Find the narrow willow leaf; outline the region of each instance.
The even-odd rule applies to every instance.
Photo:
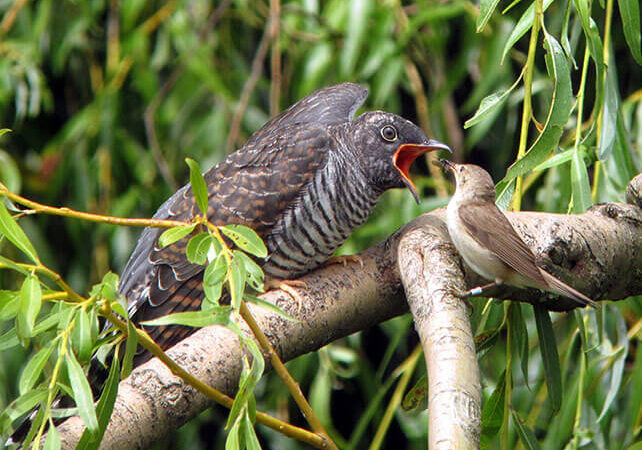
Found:
[[[76,315],[76,320],[71,335],[73,348],[75,349],[78,358],[81,363],[88,362],[91,356],[93,345],[91,334],[90,316],[88,311],[81,309]]]
[[[196,224],[187,225],[170,228],[163,232],[159,238],[159,244],[161,248],[170,245],[183,238],[190,234],[195,228]]]
[[[636,353],[634,365],[631,372],[631,382],[628,389],[629,408],[626,415],[628,420],[628,429],[632,430],[639,426],[642,413],[640,410],[640,405],[642,405],[642,352],[638,351]]]
[[[255,256],[262,258],[267,257],[267,248],[262,240],[254,230],[246,226],[240,225],[228,225],[220,227],[221,232],[231,239],[239,248]]]
[[[108,424],[113,411],[118,391],[119,383],[120,362],[117,356],[113,358],[107,379],[96,408],[98,423],[98,431],[92,435],[87,428],[83,433],[81,437],[74,450],[87,450],[96,448],[98,443],[101,441]]]
[[[464,127],[466,129],[472,127],[503,106],[508,95],[513,90],[510,88],[501,93],[497,92],[493,93],[482,99],[478,108],[472,117],[465,122]]]
[[[193,193],[197,204],[204,218],[207,217],[208,201],[208,195],[207,186],[202,174],[199,164],[194,160],[190,158],[186,158],[185,160],[190,169],[190,181]]]
[[[554,88],[547,118],[543,129],[537,139],[524,156],[510,166],[505,177],[497,186],[498,191],[504,189],[506,184],[518,176],[526,174],[539,164],[545,160],[558,145],[571,111],[573,103],[573,97],[569,67],[562,48],[555,38],[545,31],[545,42],[547,67],[550,75],[554,82]]]
[[[38,278],[33,275],[29,275],[24,281],[20,293],[19,307],[18,314],[16,318],[16,327],[19,336],[28,338],[34,336],[34,324],[42,305],[42,292]]]
[[[288,320],[297,322],[297,319],[289,315],[278,306],[272,303],[254,295],[248,294],[250,293],[245,293],[244,298],[247,302],[253,303],[257,305],[267,309],[277,314],[281,317]]]
[[[533,431],[527,426],[523,422],[517,411],[512,408],[510,410],[512,418],[516,428],[521,441],[524,446],[527,450],[539,450],[540,448],[535,435]]]
[[[513,343],[515,353],[519,356],[521,369],[526,385],[529,386],[528,369],[529,354],[528,341],[528,333],[525,321],[524,320],[520,303],[514,303],[509,306],[509,320],[511,325],[514,338],[511,342]]]
[[[550,317],[548,312],[543,306],[535,305],[534,310],[537,329],[545,375],[551,406],[554,412],[559,412],[562,400],[562,378],[560,364],[555,337]]]
[[[610,385],[600,414],[596,421],[600,422],[610,409],[620,390],[622,384],[625,365],[627,357],[629,354],[629,341],[627,337],[627,325],[620,311],[614,308],[609,308],[609,316],[615,323],[616,341],[613,346],[614,351],[610,358],[614,359],[611,370],[607,373],[610,377]]]
[[[33,388],[41,374],[45,364],[51,355],[54,349],[54,341],[51,341],[38,351],[29,361],[24,368],[19,381],[19,389],[20,395],[23,395]]]
[[[88,380],[84,373],[73,352],[69,351],[65,355],[65,360],[67,368],[70,384],[73,392],[73,396],[77,406],[79,415],[87,428],[92,433],[96,433],[98,426],[96,412],[91,389]]]
[[[496,204],[501,210],[506,210],[510,204],[515,188],[516,181],[513,179],[507,182],[503,180],[499,182],[496,186]]]
[[[570,149],[563,152],[557,154],[548,159],[534,168],[533,169],[534,172],[543,170],[558,166],[569,162],[573,159],[574,149]]]
[[[15,291],[0,290],[0,322],[6,321],[15,317],[18,311],[19,305],[19,294]]]
[[[0,352],[10,348],[17,346],[19,342],[17,333],[16,328],[11,328],[5,333],[0,336]]]
[[[242,258],[235,258],[230,262],[228,281],[230,287],[231,303],[234,309],[238,310],[242,301],[245,285],[246,273]]]
[[[249,362],[245,356],[243,358],[243,367],[239,381],[239,387],[232,406],[228,415],[228,419],[225,428],[231,430],[240,420],[242,411],[246,404],[249,393],[248,391],[248,387],[251,383]]]
[[[122,367],[120,376],[124,379],[131,373],[133,366],[133,359],[136,353],[138,345],[138,336],[134,325],[129,319],[127,322],[127,328],[128,328],[126,341],[125,348],[125,353],[123,357],[122,363]]]
[[[605,161],[611,154],[613,149],[617,132],[617,126],[619,103],[619,95],[616,81],[615,66],[613,63],[607,68],[604,93],[604,102],[601,120],[601,133],[597,153],[598,157],[601,161]]]
[[[55,426],[50,426],[48,429],[46,438],[44,443],[43,450],[57,450],[61,448],[61,441],[59,433]]]
[[[230,312],[230,307],[221,306],[208,308],[207,310],[182,312],[166,315],[153,320],[142,322],[144,326],[182,325],[194,327],[203,327],[216,324],[223,325],[228,324]]]
[[[579,152],[580,151],[574,151],[571,166],[571,181],[572,189],[573,211],[576,215],[585,212],[592,204],[590,182],[589,182],[587,169],[584,161]]]
[[[243,421],[243,431],[245,439],[246,447],[249,450],[262,450],[259,442],[251,419],[247,411]]]
[[[4,409],[0,415],[0,435],[4,435],[9,429],[12,422],[32,409],[46,398],[48,394],[48,388],[42,387],[30,391],[19,397],[12,402],[6,407]]]
[[[0,137],[7,133],[11,132],[12,130],[8,128],[1,128],[0,131]]]
[[[234,258],[239,258],[243,260],[243,264],[247,275],[247,282],[254,291],[263,292],[264,275],[263,271],[260,266],[244,253],[236,250],[233,252]]]
[[[103,277],[100,283],[94,285],[90,292],[90,296],[98,298],[103,298],[111,302],[116,300],[118,295],[118,290],[119,276],[112,272],[107,272]]]
[[[485,26],[495,10],[500,0],[480,0],[479,5],[479,14],[477,18],[476,29],[478,33],[484,30]]]
[[[574,0],[574,2],[587,43],[590,55],[594,62],[597,70],[596,85],[596,97],[595,104],[602,104],[603,88],[602,80],[605,66],[603,56],[603,46],[599,30],[595,22],[590,16],[589,4],[587,0]]]
[[[236,421],[230,429],[226,441],[225,446],[225,450],[240,450],[241,448],[239,432],[240,426],[240,421]]]
[[[194,264],[204,265],[208,258],[209,251],[212,244],[212,236],[208,233],[202,232],[191,238],[187,245],[186,254],[189,261]]]
[[[618,0],[618,4],[625,37],[627,43],[635,60],[638,64],[642,65],[641,27],[640,24],[640,11],[639,0]]]
[[[518,40],[530,30],[534,22],[535,16],[535,4],[533,1],[531,4],[520,18],[506,42],[502,55],[502,64],[506,56]],[[543,11],[546,11],[549,6],[553,3],[553,0],[545,0],[543,4]]]
[[[40,263],[35,249],[23,231],[5,207],[3,202],[0,200],[0,236],[3,235],[14,245],[29,257],[34,263],[38,264]]]
[[[484,406],[482,410],[482,423],[481,446],[482,448],[487,447],[489,443],[492,439],[499,431],[503,422],[504,414],[505,393],[506,371],[504,370],[500,376],[497,386]]]

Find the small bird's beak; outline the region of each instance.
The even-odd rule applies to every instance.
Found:
[[[402,144],[393,155],[393,161],[394,165],[401,174],[404,182],[411,192],[417,203],[420,203],[420,199],[416,188],[409,175],[409,168],[416,158],[431,151],[441,150],[445,150],[451,153],[451,149],[447,145],[431,139],[426,144],[418,144],[412,143]]]
[[[442,159],[439,160],[439,161],[443,167],[445,169],[450,171],[454,173],[455,165],[454,163],[448,160]]]

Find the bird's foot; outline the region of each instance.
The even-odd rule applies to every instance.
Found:
[[[364,265],[363,259],[358,255],[340,255],[329,258],[324,265],[339,264],[343,264],[344,268],[349,263],[358,263],[362,269]]]
[[[303,299],[299,293],[296,289],[296,287],[300,288],[307,289],[307,285],[304,281],[300,280],[284,280],[272,279],[265,282],[264,287],[265,291],[267,291],[275,289],[279,289],[289,294],[297,303],[298,308],[297,311],[300,312]]]

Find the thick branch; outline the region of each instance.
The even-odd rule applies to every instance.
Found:
[[[461,284],[457,261],[447,235],[435,231],[443,228],[443,209],[415,220],[386,240],[363,253],[364,268],[356,264],[328,266],[303,278],[309,289],[300,291],[304,299],[300,312],[295,302],[278,290],[264,295],[301,321],[287,321],[261,308],[251,308],[255,318],[284,361],[317,349],[334,340],[406,312],[407,306],[401,293],[396,257],[399,239],[409,243],[423,232],[434,245],[417,255],[425,260],[419,268],[427,282],[430,304],[412,303],[422,340],[430,336],[421,329],[428,320],[443,324],[443,315],[432,319],[424,318],[423,313],[451,314],[459,334],[470,333],[461,322],[464,309],[442,289],[450,284]],[[642,293],[642,211],[639,206],[623,204],[605,204],[579,216],[529,213],[510,214],[509,218],[550,271],[595,299],[619,299]],[[130,377],[122,382],[113,417],[103,441],[103,448],[144,448],[189,420],[210,405],[206,399],[169,372],[162,363],[154,359],[134,371]],[[199,331],[170,350],[169,354],[195,376],[230,395],[234,394],[240,372],[240,348],[234,335],[222,327],[214,326]],[[519,291],[512,294],[513,298],[534,302],[542,302],[551,309],[568,310],[572,308],[570,302],[549,297],[537,291]],[[469,416],[472,425],[478,414],[475,389],[467,385],[473,378],[461,382],[462,402],[454,409]],[[83,428],[80,419],[73,418],[58,426],[65,448],[73,448]],[[464,267],[466,287],[474,287],[481,281]],[[639,179],[627,198],[640,198]],[[445,276],[429,275],[433,267],[443,272]],[[468,430],[467,435],[474,442],[475,430]],[[425,348],[429,360],[437,353]],[[431,369],[429,379],[438,381]],[[445,306],[429,307],[443,301]],[[446,362],[438,362],[440,372]]]

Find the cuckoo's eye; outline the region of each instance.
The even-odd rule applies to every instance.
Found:
[[[385,125],[381,130],[381,135],[386,141],[393,142],[397,140],[398,136],[397,131],[395,127],[391,125]]]

